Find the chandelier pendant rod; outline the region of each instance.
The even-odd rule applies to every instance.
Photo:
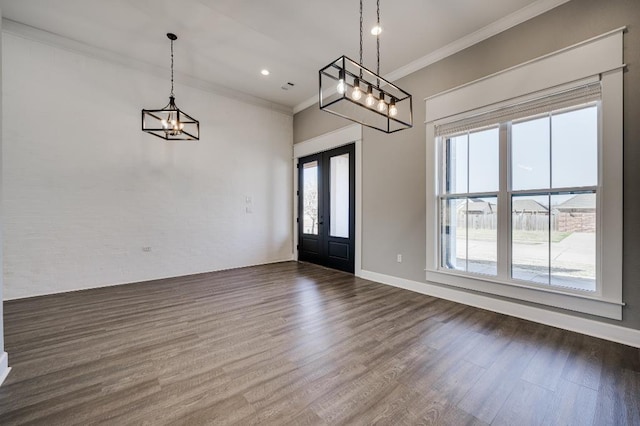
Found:
[[[377,65],[376,72],[377,76],[380,76],[380,21],[380,0],[377,0],[377,21],[376,26],[377,24],[378,30],[376,36],[376,47]],[[380,81],[378,78],[377,84],[378,86],[380,85]]]
[[[359,59],[359,63],[362,68],[363,64],[363,0],[360,0],[360,32]],[[364,77],[363,76],[363,72],[364,71],[360,70],[360,78]]]
[[[170,37],[171,55],[171,89],[170,96],[174,98],[174,52],[173,45],[174,39]]]

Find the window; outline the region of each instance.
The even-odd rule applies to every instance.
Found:
[[[442,179],[443,186],[440,200],[441,234],[440,232],[442,268],[496,276],[497,270],[497,206],[499,183],[499,127],[493,127],[441,138],[445,160]]]
[[[592,292],[596,291],[596,274],[597,258],[596,241],[597,231],[598,133],[598,103],[591,105],[582,105],[569,110],[553,111],[542,116],[513,122],[511,126],[510,153],[511,186],[509,193],[511,204],[511,278],[548,285]]]
[[[577,95],[579,104],[559,109],[548,106],[550,111],[513,120],[504,119],[496,125],[438,137],[443,160],[440,169],[441,188],[439,198],[441,269],[490,276],[498,276],[498,250],[505,252],[506,265],[501,269],[509,273],[502,280],[596,292],[597,236],[597,211],[599,100],[584,104],[584,96],[599,98],[598,83],[585,90],[581,88],[562,95],[562,105]],[[498,217],[501,203],[508,203],[510,214]],[[528,109],[521,105],[511,111],[515,116],[525,115]],[[500,176],[500,158],[505,159],[507,173]],[[506,237],[498,241],[498,227]]]
[[[622,50],[623,33],[620,29],[430,97],[426,99],[427,175],[427,214],[426,281],[474,291],[461,297],[466,301],[485,293],[616,319],[622,319],[622,82],[623,69]]]

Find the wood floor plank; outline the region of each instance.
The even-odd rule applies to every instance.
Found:
[[[515,334],[511,342],[500,354],[488,369],[484,372],[459,403],[459,407],[483,421],[491,423],[502,407],[514,391],[519,382],[520,377],[539,348],[538,343],[540,336],[547,330],[536,327],[530,331],[531,325],[523,322],[521,332]]]
[[[430,391],[424,395],[424,399],[411,408],[419,411],[418,420],[415,424],[422,425],[438,425],[455,426],[459,425],[476,426],[484,426],[488,424],[458,407],[454,404],[450,403],[445,395],[439,393],[434,391]]]
[[[572,334],[568,336],[568,347],[570,351],[567,362],[561,374],[562,378],[595,390],[599,390],[600,384],[603,360],[606,345],[602,345],[600,341],[589,337],[576,334]]]
[[[388,392],[370,408],[356,416],[351,416],[349,423],[355,425],[413,425],[418,423],[419,417],[409,408],[420,404],[424,399],[421,395],[401,384],[398,384]]]
[[[493,425],[508,426],[516,424],[531,425],[531,426],[543,424],[549,408],[547,404],[552,398],[552,392],[544,388],[520,379],[515,388],[502,406],[492,423]]]
[[[482,333],[484,337],[479,340],[465,359],[484,368],[489,368],[500,354],[510,343],[519,325],[519,320],[515,318],[502,315],[493,314],[499,319],[488,326],[486,332]]]
[[[541,345],[522,375],[522,379],[550,390],[555,391],[569,356],[568,339],[564,339],[567,334],[558,329],[554,329],[544,337],[544,344]]]
[[[603,365],[596,407],[595,422],[603,425],[616,424],[633,425],[640,424],[640,371],[637,358],[633,349],[621,345],[608,348],[603,357]]]
[[[0,389],[0,425],[172,425],[176,424],[301,425],[403,425],[568,424],[587,425],[640,423],[640,350],[364,280],[345,273],[303,263],[287,262],[4,302],[5,342],[12,371]]]
[[[576,384],[572,382],[564,380],[560,380],[544,420],[542,424],[551,426],[556,425],[563,425],[574,426],[589,425],[593,424],[597,401],[598,392],[590,388]]]

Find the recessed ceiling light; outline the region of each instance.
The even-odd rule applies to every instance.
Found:
[[[261,72],[262,75],[267,76],[270,74],[270,71],[266,69],[262,69]]]
[[[374,35],[379,35],[382,31],[382,30],[381,26],[377,25],[371,29],[371,34]]]

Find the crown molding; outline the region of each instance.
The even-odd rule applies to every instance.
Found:
[[[488,25],[443,47],[432,52],[397,69],[383,76],[384,79],[393,82],[465,49],[548,11],[571,0],[537,0],[537,1]],[[314,96],[300,103],[293,108],[293,113],[295,114],[317,103],[318,102],[317,95]]]
[[[318,104],[318,95],[313,95],[315,96],[311,97],[304,101],[294,106],[293,110],[293,114],[296,114],[313,105]]]
[[[12,20],[2,17],[2,32],[65,50],[95,59],[104,61],[151,74],[160,77],[166,77],[166,67],[162,67],[134,58],[101,48]],[[264,99],[186,74],[176,71],[180,84],[235,100],[276,111],[291,116],[293,112],[291,107],[268,101]]]
[[[386,78],[392,81],[401,78],[474,45],[546,12],[569,1],[570,0],[539,0],[484,27],[441,48],[398,69],[388,74]]]

